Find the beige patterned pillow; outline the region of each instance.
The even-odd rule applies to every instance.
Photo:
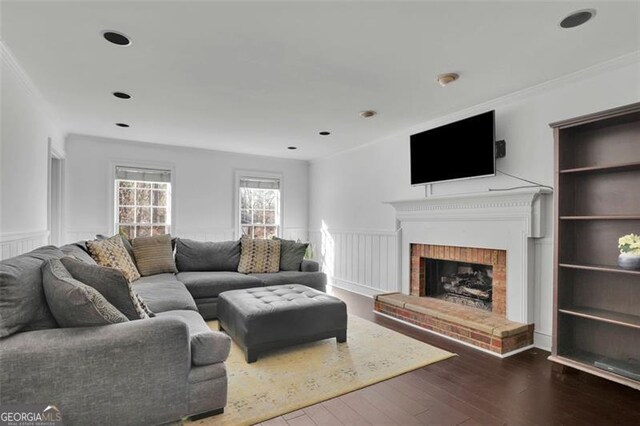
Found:
[[[171,243],[171,236],[168,234],[149,237],[143,237],[135,238],[132,243],[137,267],[139,272],[142,276],[146,276],[164,273],[177,273],[176,265],[173,256],[173,251]]]
[[[86,243],[90,255],[99,265],[118,269],[122,271],[123,275],[131,282],[140,278],[139,272],[125,248],[121,238],[118,234],[108,239],[88,241]]]
[[[281,243],[277,240],[254,239],[248,238],[241,238],[241,250],[240,261],[238,267],[238,272],[245,273],[273,273],[279,271],[280,257],[280,251]]]

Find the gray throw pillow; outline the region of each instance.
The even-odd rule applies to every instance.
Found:
[[[128,318],[106,300],[97,290],[80,282],[72,277],[59,259],[53,259],[46,262],[42,268],[44,292],[49,306],[56,320],[61,327],[77,327],[96,326],[127,322]]]
[[[237,271],[240,259],[241,245],[239,240],[235,241],[215,242],[202,242],[178,238],[176,245],[176,253],[175,258],[177,269],[182,272],[191,271]]]
[[[65,256],[59,249],[53,246],[44,246],[19,256],[0,261],[0,338],[8,336],[20,331],[24,331],[56,328],[57,324],[48,307],[43,290],[41,267],[44,261]]]
[[[60,259],[63,265],[73,278],[95,289],[110,303],[130,320],[141,319],[149,317],[132,286],[120,270],[113,268],[105,267],[98,265],[90,265],[71,257],[65,257]]]
[[[281,242],[280,257],[280,271],[300,271],[302,261],[304,258],[309,243],[300,243],[290,240],[281,239],[277,237],[272,238]]]

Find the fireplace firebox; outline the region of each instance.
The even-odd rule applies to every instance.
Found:
[[[410,296],[430,297],[480,309],[502,317],[506,319],[506,251],[499,249],[447,246],[411,243],[410,286]]]
[[[493,274],[493,266],[473,263],[437,259],[425,258],[423,263],[425,282],[424,288],[425,292],[423,296],[437,298],[450,302],[481,309],[492,312]]]

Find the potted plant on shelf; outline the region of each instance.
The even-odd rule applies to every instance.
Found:
[[[634,269],[632,270],[640,269],[640,235],[628,234],[619,238],[618,245],[620,252],[618,259],[618,264],[621,268],[628,269]]]

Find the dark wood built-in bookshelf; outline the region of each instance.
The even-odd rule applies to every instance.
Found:
[[[640,271],[622,269],[617,266],[618,249],[617,242],[620,236],[631,233],[640,234],[640,103],[551,124],[554,130],[556,183],[555,191],[554,292],[554,330],[551,360],[561,364],[640,389]]]

